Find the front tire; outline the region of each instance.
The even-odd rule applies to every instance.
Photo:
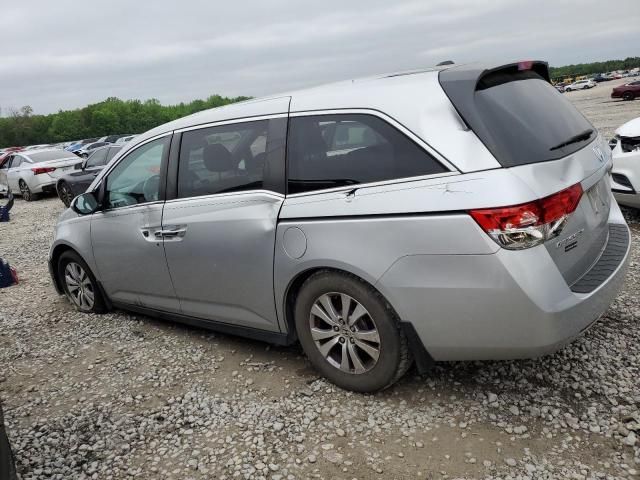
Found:
[[[633,92],[624,92],[622,98],[626,101],[631,101],[635,99],[635,96]]]
[[[359,392],[375,392],[388,387],[402,377],[411,364],[411,358],[406,337],[400,327],[399,320],[391,307],[377,290],[357,277],[345,273],[330,271],[320,271],[310,276],[301,287],[295,304],[295,323],[299,340],[309,360],[319,372],[333,383],[342,388]]]
[[[72,251],[66,251],[60,257],[58,261],[58,277],[65,293],[67,297],[77,310],[86,313],[104,313],[106,310],[106,305],[97,281],[87,265],[81,257],[76,253]]]

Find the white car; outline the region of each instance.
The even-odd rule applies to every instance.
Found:
[[[589,89],[594,87],[598,85],[597,84],[596,82],[590,79],[588,80],[581,80],[568,85],[565,87],[564,91],[567,92],[575,90],[580,90]]]
[[[612,176],[612,189],[615,197],[619,204],[636,208],[640,208],[640,116],[624,124],[616,130],[616,134],[614,142],[612,146],[613,163]]]
[[[4,163],[0,169],[0,192],[5,192],[9,189],[13,192],[22,196],[25,201],[35,200],[37,194],[45,192],[55,192],[58,178],[71,170],[82,161],[73,153],[57,149],[43,149],[17,152],[10,156]]]

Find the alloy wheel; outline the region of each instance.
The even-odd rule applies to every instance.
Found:
[[[322,295],[316,299],[312,306],[309,318],[309,322],[312,339],[322,356],[333,366],[346,373],[359,374],[369,371],[376,365],[380,354],[381,343],[379,333],[374,320],[364,306],[350,296],[340,292],[330,292]]]
[[[63,202],[65,206],[69,207],[72,200],[73,200],[73,196],[69,186],[65,183],[61,183],[60,188],[60,197]]]
[[[20,181],[19,186],[22,198],[26,201],[30,201],[31,197],[31,193],[29,188],[27,184],[23,181]]]
[[[91,280],[81,265],[75,262],[71,262],[66,265],[64,273],[64,278],[68,294],[74,304],[84,310],[91,310],[94,305],[95,294]]]

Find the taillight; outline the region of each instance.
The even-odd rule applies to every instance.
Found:
[[[35,167],[31,169],[34,175],[38,175],[40,174],[49,173],[54,171],[57,169],[54,167]]]
[[[472,210],[469,213],[486,233],[504,248],[514,250],[529,248],[540,244],[560,234],[566,224],[571,213],[575,212],[583,193],[582,186],[578,183],[553,195],[529,203],[513,206],[496,208]]]

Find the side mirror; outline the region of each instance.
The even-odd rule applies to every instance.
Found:
[[[74,198],[70,204],[70,208],[75,212],[81,215],[86,215],[94,213],[98,210],[99,204],[94,193],[92,192],[86,192]]]

